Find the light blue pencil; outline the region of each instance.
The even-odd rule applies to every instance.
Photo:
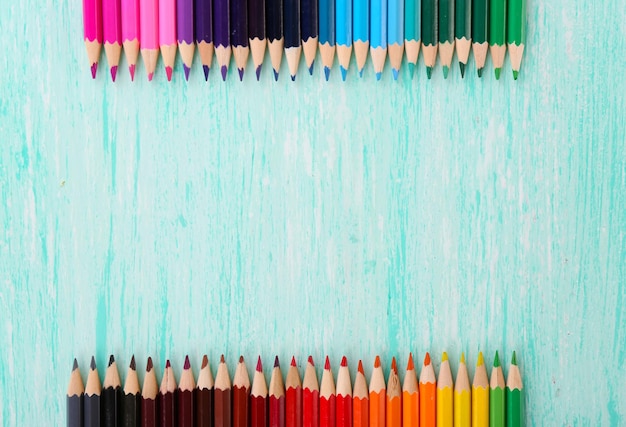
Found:
[[[362,77],[363,70],[366,62],[369,48],[369,0],[354,0],[353,7],[353,35],[355,56],[359,75]]]
[[[397,80],[399,71],[402,63],[402,59],[404,51],[404,25],[405,13],[404,0],[388,0],[388,32],[389,58],[392,69],[394,80]]]
[[[405,5],[405,18],[404,22],[405,36],[405,45],[406,57],[411,78],[413,78],[415,68],[418,58],[421,45],[421,0],[406,0]]]
[[[336,35],[337,55],[343,80],[345,80],[351,57],[352,49],[352,0],[336,0]]]
[[[385,64],[387,52],[387,0],[371,0],[370,5],[370,52],[377,80],[380,80]]]

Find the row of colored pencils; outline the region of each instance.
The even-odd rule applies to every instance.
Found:
[[[402,386],[395,357],[386,382],[380,358],[376,356],[368,387],[361,360],[359,361],[355,381],[351,381],[346,356],[342,358],[335,382],[328,356],[319,384],[313,360],[309,355],[302,382],[296,360],[292,359],[284,382],[278,357],[275,359],[268,388],[259,356],[251,384],[243,356],[239,359],[232,382],[222,354],[214,381],[207,356],[204,356],[196,384],[188,356],[186,358],[178,387],[171,363],[167,361],[159,389],[152,359],[148,358],[143,386],[140,390],[134,356],[131,360],[123,390],[114,356],[110,357],[102,387],[93,356],[85,388],[75,359],[67,394],[67,427],[117,426],[172,427],[417,427],[480,427],[521,426],[525,424],[523,386],[515,354],[512,358],[506,383],[497,351],[489,381],[482,353],[479,353],[471,388],[464,355],[460,359],[458,371],[454,382],[447,354],[443,352],[437,379],[430,355],[426,353],[419,377],[410,354]]]
[[[438,55],[446,78],[456,49],[462,77],[472,49],[480,78],[490,48],[496,77],[499,78],[508,46],[514,78],[518,78],[525,42],[525,0],[83,0],[84,37],[93,78],[95,78],[103,44],[112,79],[115,81],[123,46],[132,80],[140,50],[148,76],[152,80],[160,53],[168,80],[171,80],[178,49],[182,60],[185,76],[188,80],[197,45],[206,80],[215,54],[222,76],[226,80],[232,54],[241,80],[251,53],[258,81],[267,48],[275,76],[277,80],[284,52],[291,77],[295,80],[302,52],[308,69],[312,73],[318,47],[327,81],[337,55],[342,77],[345,81],[353,50],[358,71],[362,75],[369,53],[377,79],[381,77],[388,56],[395,80],[405,57],[412,78],[421,46],[428,77],[432,75]]]

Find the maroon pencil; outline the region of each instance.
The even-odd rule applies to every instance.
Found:
[[[227,366],[224,359],[224,355],[221,355],[221,357],[216,376],[214,392],[214,427],[232,427],[231,418],[232,409],[231,400],[231,383]]]
[[[194,398],[193,394],[195,387],[195,382],[188,355],[185,357],[184,368],[180,380],[178,396],[178,427],[194,427]]]
[[[250,400],[250,427],[268,427],[267,399],[268,391],[266,381],[263,372],[262,363],[259,355],[252,385]]]
[[[151,357],[149,357],[147,362],[146,373],[143,385],[141,406],[142,422],[142,427],[153,427],[157,425],[158,418],[157,413],[157,402],[158,388],[156,376]]]
[[[213,404],[214,382],[207,355],[203,355],[202,364],[198,379],[197,387],[195,391],[195,418],[197,427],[211,427],[213,420]]]
[[[171,366],[170,360],[167,359],[161,384],[159,396],[160,396],[160,427],[176,427],[176,403],[175,396],[177,388],[173,370]]]
[[[250,386],[250,382],[247,370],[243,356],[240,356],[238,365],[235,372],[233,380],[233,427],[248,427],[248,402]]]

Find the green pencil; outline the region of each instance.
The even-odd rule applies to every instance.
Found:
[[[454,0],[440,0],[439,5],[439,54],[443,70],[444,78],[447,78],[454,52],[455,37],[454,28]]]
[[[414,69],[418,59],[421,42],[421,4],[419,0],[405,0],[405,7],[404,29],[405,35],[405,53],[411,79],[413,79]]]
[[[509,0],[507,24],[507,39],[509,54],[510,56],[514,79],[517,80],[519,73],[525,45],[526,35],[526,23],[525,6],[526,0]]]
[[[438,0],[422,0],[421,4],[422,20],[422,45],[424,60],[428,78],[430,79],[436,62],[438,41],[438,34],[437,27],[438,21],[437,17],[438,11]]]
[[[524,402],[523,385],[519,369],[517,365],[516,356],[515,352],[513,352],[506,385],[506,423],[507,427],[521,427],[525,425],[524,412]]]
[[[489,423],[490,427],[505,427],[505,382],[503,373],[499,358],[498,352],[496,350],[490,381],[489,406],[490,410]]]
[[[496,79],[499,79],[506,52],[506,12],[507,0],[491,0],[490,7],[489,32],[490,52],[494,66]]]
[[[475,58],[478,75],[480,78],[482,75],[482,70],[485,64],[488,48],[488,18],[489,0],[473,0],[472,9],[472,35],[474,58]]]
[[[472,15],[472,7],[471,0],[457,0],[455,6],[455,27],[456,49],[462,79],[464,76],[466,67],[469,57],[472,37],[471,33]]]

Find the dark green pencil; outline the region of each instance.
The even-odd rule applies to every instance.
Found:
[[[455,14],[454,16],[455,0],[439,0],[439,53],[440,59],[443,69],[444,78],[447,78],[454,52],[455,39],[454,26]]]
[[[462,79],[465,73],[465,68],[467,64],[471,47],[472,36],[471,31],[472,19],[472,0],[456,0],[455,9],[455,26],[456,50]]]
[[[428,78],[430,79],[432,75],[432,70],[436,63],[438,40],[438,0],[422,0],[421,8],[422,16],[422,26],[421,30],[423,51],[424,61],[426,68]]]
[[[489,32],[489,36],[490,52],[494,66],[496,79],[499,79],[506,54],[506,12],[507,0],[491,0],[490,7]]]
[[[513,354],[507,378],[506,389],[506,423],[507,427],[519,427],[524,426],[525,419],[524,414],[524,402],[523,385],[519,369],[517,363],[515,351]]]
[[[517,80],[519,73],[525,45],[526,35],[526,17],[525,6],[526,0],[509,0],[507,20],[507,39],[509,54],[511,61],[514,79]]]
[[[484,67],[488,50],[488,28],[489,6],[489,0],[473,0],[472,9],[472,33],[473,51],[477,69],[478,76],[482,77],[482,71]]]

